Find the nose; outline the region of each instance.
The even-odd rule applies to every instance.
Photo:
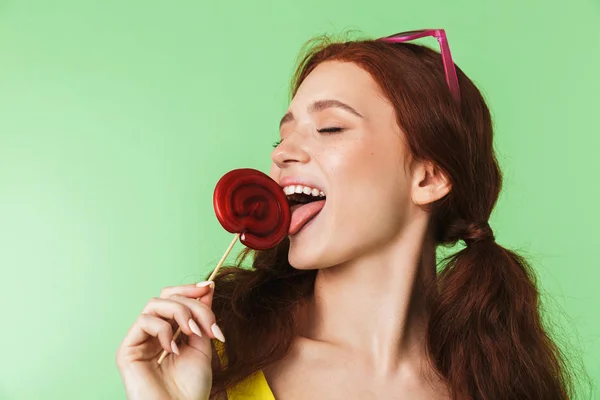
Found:
[[[273,151],[271,157],[273,162],[281,169],[296,163],[306,163],[310,161],[310,156],[307,150],[298,142],[298,135],[292,134],[278,145]]]

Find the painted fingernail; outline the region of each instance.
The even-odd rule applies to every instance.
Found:
[[[210,285],[214,285],[214,282],[212,281],[202,281],[204,282],[200,282],[195,285],[198,287],[205,287]]]
[[[171,342],[171,346],[172,350],[176,355],[180,355],[179,349],[177,345],[173,339]]]
[[[193,333],[200,337],[202,337],[202,334],[200,329],[196,322],[192,319],[191,318],[188,322],[188,324]]]
[[[225,338],[222,332],[216,323],[214,323],[211,327],[211,329],[216,338],[222,342],[225,342]]]

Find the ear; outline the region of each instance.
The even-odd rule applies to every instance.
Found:
[[[437,166],[430,162],[417,162],[414,166],[412,178],[411,197],[412,201],[417,205],[426,205],[434,202],[446,196],[450,191],[452,186],[447,176]]]

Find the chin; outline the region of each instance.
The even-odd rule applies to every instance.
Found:
[[[327,255],[325,250],[327,247],[322,243],[318,243],[318,241],[309,240],[305,241],[301,240],[295,240],[296,238],[290,239],[290,244],[288,252],[288,261],[293,268],[300,270],[312,270],[325,268],[331,265],[326,261]]]
[[[295,247],[291,243],[288,255],[288,261],[291,266],[296,269],[301,270],[312,270],[321,268],[317,262],[318,258],[315,254],[309,254],[312,252],[301,249],[302,248]]]
[[[338,232],[332,228],[331,223],[326,219],[327,214],[321,212],[317,217],[310,221],[295,234],[289,237],[288,261],[291,266],[298,270],[312,270],[323,269],[342,264],[346,261],[357,255],[357,248],[364,247],[360,236],[353,234],[348,235],[348,232]],[[335,240],[331,240],[332,237],[339,238]]]
[[[338,251],[332,250],[331,243],[327,243],[322,240],[320,241],[315,238],[308,240],[290,240],[290,244],[288,252],[288,263],[294,268],[300,270],[313,270],[329,268],[342,263],[348,259],[349,254],[345,254],[346,252],[339,253],[340,248],[336,246]]]

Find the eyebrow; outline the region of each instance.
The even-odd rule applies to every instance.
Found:
[[[360,113],[350,106],[338,100],[328,99],[330,100],[319,100],[312,103],[308,108],[309,113],[319,112],[330,108],[339,108],[351,113],[361,118],[364,118]],[[292,113],[289,110],[283,117],[280,122],[280,129],[283,124],[293,121],[294,117]]]

